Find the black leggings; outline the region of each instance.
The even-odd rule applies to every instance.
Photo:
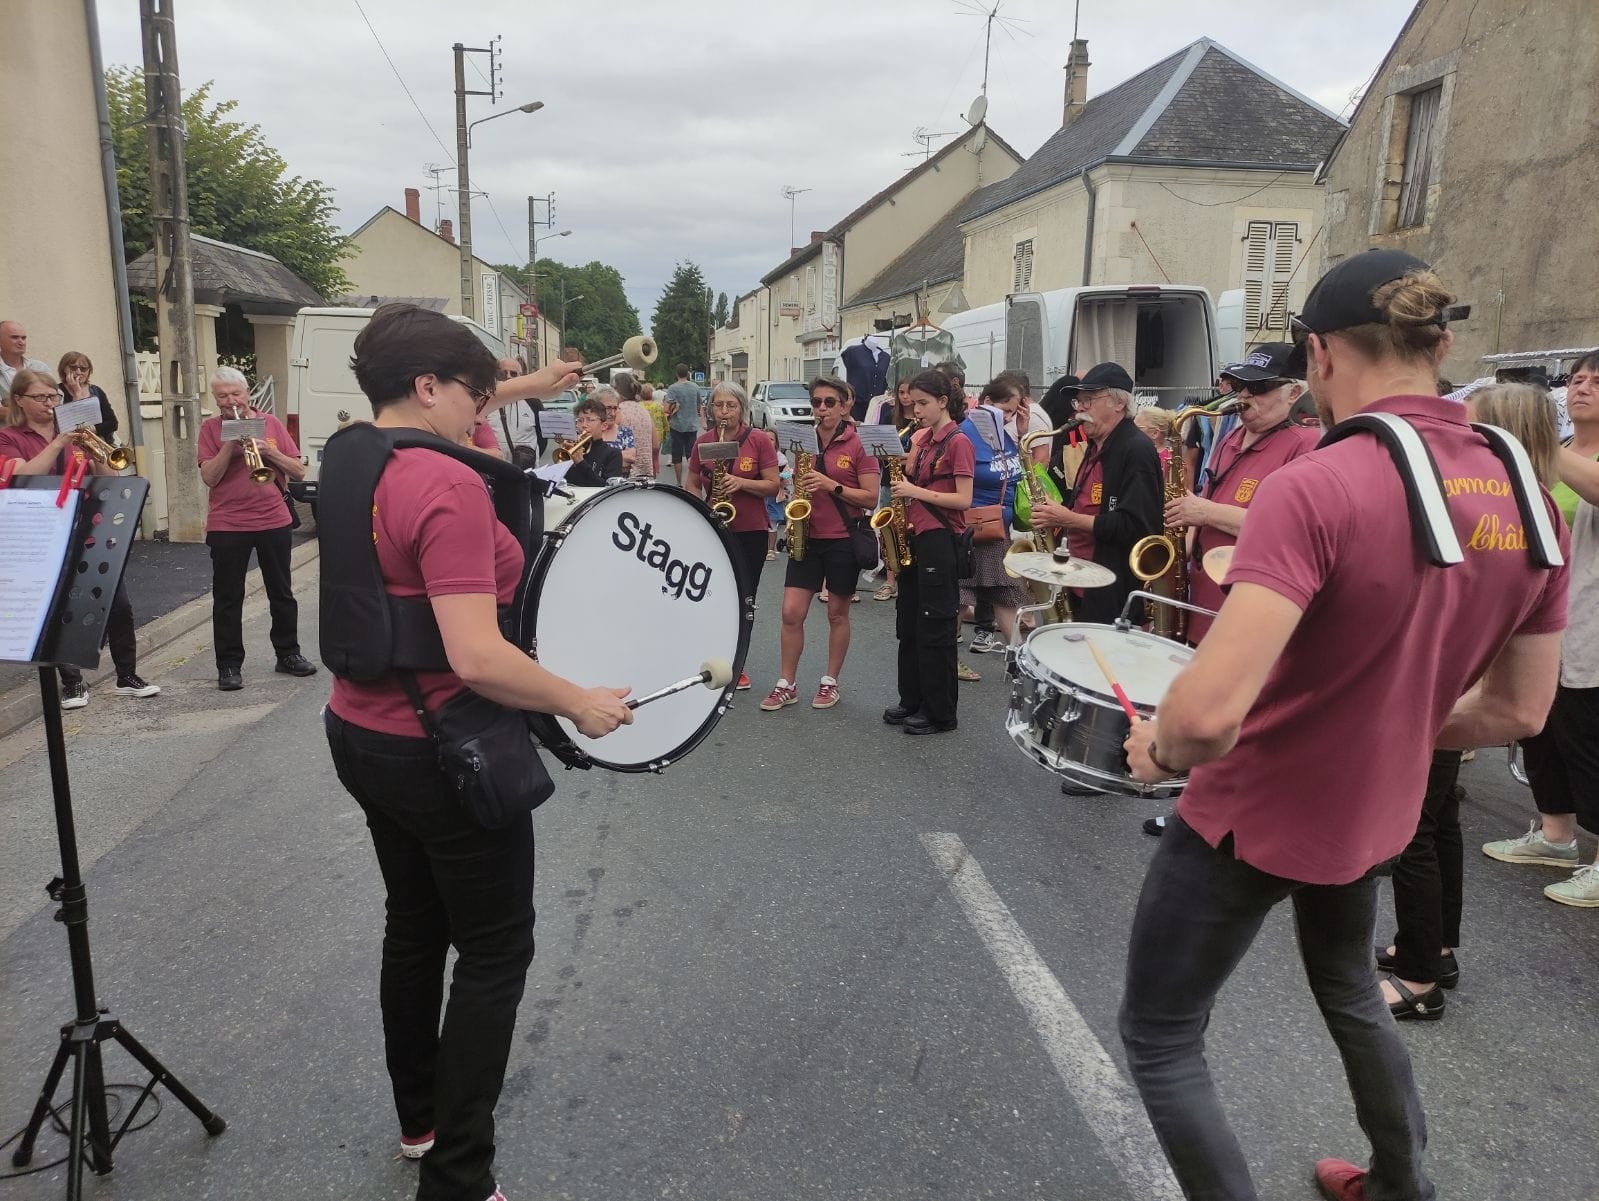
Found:
[[[947,530],[939,529],[913,535],[914,564],[899,574],[896,619],[899,701],[902,708],[921,714],[940,727],[957,721],[957,655],[960,631],[959,582],[955,564],[955,537]]]
[[[753,531],[732,531],[731,535],[737,551],[735,566],[739,572],[743,587],[742,596],[756,596],[764,564],[768,542],[768,530]]]
[[[1459,813],[1460,794],[1456,785],[1462,752],[1439,750],[1434,752],[1416,833],[1394,865],[1392,882],[1397,929],[1393,940],[1396,949],[1394,974],[1406,981],[1433,983],[1439,979],[1441,948],[1459,946],[1463,890],[1463,852]]]

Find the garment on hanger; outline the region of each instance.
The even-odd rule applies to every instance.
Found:
[[[956,352],[953,335],[926,321],[896,331],[890,341],[889,362],[885,387],[891,390],[897,387],[900,380],[912,378],[921,371],[951,360],[960,362],[964,371],[965,363]]]

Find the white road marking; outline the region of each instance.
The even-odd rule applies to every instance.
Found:
[[[957,835],[950,833],[922,834],[923,845],[949,883],[951,893],[1000,970],[1027,1015],[1043,1047],[1084,1118],[1136,1198],[1182,1201],[1182,1192],[1169,1169],[1136,1092],[1126,1080],[1065,991]]]

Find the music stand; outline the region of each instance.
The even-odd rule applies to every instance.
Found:
[[[202,1103],[97,1000],[87,927],[87,894],[80,870],[56,670],[57,664],[96,668],[110,609],[149,486],[146,480],[128,477],[94,477],[85,482],[40,636],[30,656],[6,660],[37,665],[63,874],[46,885],[49,896],[59,905],[55,918],[66,926],[76,1009],[73,1021],[61,1027],[60,1041],[33,1112],[11,1159],[15,1167],[27,1166],[69,1059],[73,1068],[66,1189],[69,1201],[81,1199],[84,1162],[101,1176],[113,1170],[113,1151],[158,1083],[164,1086],[198,1118],[208,1135],[221,1134],[227,1123]],[[100,1044],[112,1039],[151,1075],[115,1133],[110,1128]],[[9,489],[64,492],[62,477],[28,476],[11,479]],[[5,528],[7,513],[0,507],[0,530]]]

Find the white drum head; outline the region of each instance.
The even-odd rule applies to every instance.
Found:
[[[706,660],[719,657],[739,671],[748,631],[731,551],[714,519],[685,494],[669,488],[622,486],[606,490],[584,501],[561,525],[559,538],[546,544],[534,576],[536,655],[548,670],[584,686],[628,686],[637,697],[698,673]],[[557,721],[574,745],[601,766],[639,771],[675,760],[701,739],[724,708],[728,691],[695,687],[637,709],[633,722],[600,739],[586,738],[566,718]]]
[[[1104,657],[1131,702],[1140,709],[1154,710],[1178,672],[1192,659],[1193,649],[1173,641],[1136,630],[1123,631],[1111,625],[1091,623],[1066,623],[1042,627],[1028,636],[1023,652],[1061,682],[1114,700],[1114,695],[1088,644],[1090,639]]]

